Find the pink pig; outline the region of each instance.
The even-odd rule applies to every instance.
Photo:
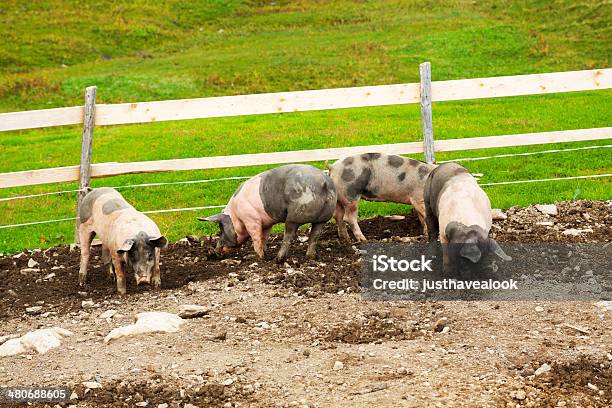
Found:
[[[85,284],[92,240],[97,235],[102,242],[102,259],[111,278],[116,277],[117,290],[121,295],[126,293],[125,271],[134,272],[137,284],[152,282],[155,287],[160,287],[161,279],[159,263],[160,249],[167,245],[167,240],[160,232],[157,226],[151,219],[134,208],[115,190],[111,188],[99,188],[91,191],[86,195],[81,204],[79,214],[81,223],[78,230],[81,247],[81,257],[79,277],[79,282],[81,286]]]

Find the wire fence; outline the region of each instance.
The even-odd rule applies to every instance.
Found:
[[[474,161],[498,158],[504,158],[518,156],[527,156],[545,154],[605,148],[612,148],[612,144],[608,145],[591,146],[563,149],[554,149],[532,152],[505,154],[467,158],[459,158],[451,160],[441,161],[437,163],[469,161]],[[207,179],[169,182],[146,183],[129,185],[115,186],[110,188],[119,189],[123,189],[147,187],[167,186],[172,185],[188,185],[222,181],[241,180],[248,179],[254,176],[235,176],[229,177]],[[33,198],[56,195],[73,193],[77,193],[81,191],[80,189],[75,189],[71,190],[66,190],[51,192],[27,195],[0,198],[0,202],[13,201],[13,200]]]
[[[612,177],[612,173],[605,174],[588,175],[553,178],[530,180],[523,180],[487,183],[483,183],[478,185],[485,187],[501,185],[544,182],[568,180],[597,178]],[[143,211],[144,214],[151,214],[177,212],[190,211],[225,208],[225,205],[209,205],[211,206],[191,207],[185,208],[167,209]],[[43,224],[54,223],[68,221],[76,221],[78,217],[72,217],[70,218],[65,218],[52,220],[40,221],[7,225],[1,225],[0,229],[29,226]]]

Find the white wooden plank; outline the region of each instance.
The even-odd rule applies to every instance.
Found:
[[[5,131],[36,128],[57,126],[77,124],[83,123],[83,107],[78,106],[74,107],[69,107],[48,109],[17,112],[0,113],[0,131]]]
[[[92,177],[104,177],[124,174],[221,168],[317,161],[337,159],[350,155],[372,152],[381,152],[389,154],[414,154],[423,152],[422,142],[405,143],[336,148],[224,156],[125,163],[101,163],[92,165]],[[612,126],[603,128],[584,129],[523,134],[444,140],[434,141],[436,151],[440,152],[554,143],[610,139],[612,135]],[[75,181],[79,180],[79,166],[65,167],[0,174],[0,188],[14,187],[50,183]]]
[[[445,101],[525,95],[594,90],[599,90],[612,88],[612,69],[591,70],[564,72],[483,78],[442,81],[436,81],[432,83],[432,98],[433,102]]]
[[[603,128],[583,129],[521,134],[494,136],[434,141],[435,151],[437,152],[467,150],[504,147],[522,146],[542,144],[583,141],[599,140],[612,138],[612,127],[605,127]]]
[[[107,105],[97,104],[96,125],[109,125],[203,118],[219,117],[319,110],[417,103],[419,99],[419,84],[400,84],[396,85],[388,85],[287,92],[217,97]]]
[[[17,172],[5,173],[0,173],[0,188],[6,188],[53,183],[76,181],[79,180],[79,165],[75,166],[72,166],[34,170],[21,171]]]
[[[422,133],[423,138],[424,156],[426,162],[431,164],[435,162],[434,140],[433,131],[432,113],[431,90],[431,65],[429,61],[424,63],[420,64],[420,89],[421,111]]]

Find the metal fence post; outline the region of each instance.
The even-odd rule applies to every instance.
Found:
[[[86,189],[90,186],[91,170],[92,148],[92,140],[95,118],[95,103],[97,86],[86,87],[85,94],[85,103],[83,121],[82,146],[81,152],[80,169],[79,174],[80,178],[77,208],[77,216],[75,231],[75,242],[79,244],[78,228],[80,224],[79,216],[79,212],[82,200],[86,193]]]
[[[433,132],[431,93],[431,66],[430,62],[425,62],[420,65],[420,89],[421,111],[423,136],[424,152],[425,161],[428,163],[435,163],[435,158]]]

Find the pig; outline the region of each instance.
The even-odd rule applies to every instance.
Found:
[[[296,237],[298,228],[302,224],[311,223],[307,256],[311,259],[316,258],[316,244],[326,222],[331,219],[336,203],[336,191],[332,179],[322,171],[310,165],[292,164],[275,168],[256,175],[239,186],[222,213],[204,218],[197,218],[201,221],[217,222],[221,230],[216,249],[217,254],[224,254],[245,242],[250,235],[255,251],[260,258],[264,257],[266,243],[272,226],[278,223],[285,223],[284,239],[276,258],[277,263],[283,261],[287,256],[291,242]]]
[[[425,183],[424,196],[428,234],[428,239],[430,243],[436,242],[438,233],[443,252],[443,265],[445,273],[455,274],[460,258],[468,259],[472,264],[478,263],[483,256],[491,252],[506,261],[512,260],[509,256],[505,254],[496,241],[488,236],[492,224],[491,207],[490,201],[487,195],[478,185],[475,178],[462,166],[453,162],[442,164],[430,173]]]
[[[346,157],[327,167],[337,189],[338,199],[334,216],[337,224],[339,237],[346,242],[350,241],[344,220],[348,223],[357,241],[367,241],[357,222],[358,216],[358,202],[360,198],[370,201],[404,203],[413,205],[425,231],[425,209],[423,197],[423,190],[426,178],[435,167],[435,165],[396,155],[389,155],[382,153],[368,153]]]
[[[79,208],[80,224],[78,228],[78,233],[81,246],[81,253],[79,277],[79,283],[82,287],[86,282],[91,243],[96,234],[102,242],[102,260],[108,271],[109,277],[116,278],[117,291],[121,294],[126,294],[125,271],[134,272],[137,285],[152,283],[154,287],[159,288],[161,284],[161,278],[159,262],[161,249],[167,246],[167,240],[160,232],[157,226],[150,218],[138,211],[125,200],[120,193],[111,188],[98,188],[90,191],[86,194]]]

